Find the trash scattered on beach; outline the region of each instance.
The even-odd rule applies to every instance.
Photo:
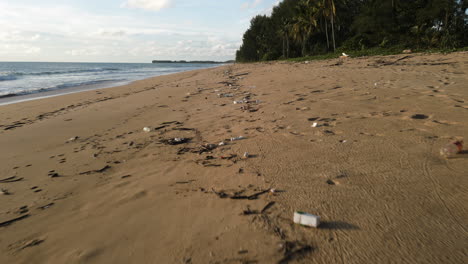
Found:
[[[221,142],[217,145],[220,146],[225,146],[227,144],[225,142]]]
[[[233,101],[233,104],[242,104],[245,102],[242,100],[236,100],[238,101]]]
[[[310,126],[314,128],[318,127],[318,123],[314,123]]]
[[[240,136],[238,137],[234,137],[229,140],[231,141],[236,141],[245,139],[245,137],[244,136]]]
[[[295,211],[297,212],[294,212],[294,220],[293,218],[294,223],[299,224],[305,226],[313,227],[317,228],[320,224],[320,216],[318,216],[311,214],[299,211]]]
[[[218,94],[219,99],[220,98],[231,97],[235,96],[232,94]]]
[[[151,132],[151,128],[149,127],[145,127],[144,126],[143,131],[149,133],[147,132]]]
[[[342,53],[342,56],[344,57],[348,57],[350,56],[345,53]]]
[[[462,152],[463,148],[463,140],[458,140],[449,143],[443,146],[440,150],[441,157],[442,156],[446,158],[450,158],[454,157],[461,152]]]
[[[248,152],[245,152],[243,156],[243,157],[247,159],[248,158],[250,157]]]

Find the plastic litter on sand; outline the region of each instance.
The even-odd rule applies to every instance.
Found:
[[[294,212],[294,220],[293,218],[294,223],[299,224],[305,226],[313,227],[317,228],[320,224],[320,216],[318,216],[311,214],[299,211],[295,211],[297,212]]]

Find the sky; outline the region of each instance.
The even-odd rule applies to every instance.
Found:
[[[272,7],[278,4],[279,0],[0,0],[0,61],[36,61],[59,62],[150,62],[154,59],[161,60],[209,60],[222,61],[234,59],[235,53],[241,44],[243,34],[249,27],[251,18],[259,14],[271,14]]]

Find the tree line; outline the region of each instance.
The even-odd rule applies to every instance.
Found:
[[[236,61],[243,62],[261,61],[299,57],[329,53],[339,50],[344,51],[363,50],[371,48],[384,48],[418,49],[439,48],[450,49],[468,46],[468,0],[284,0],[275,6],[270,16],[258,15],[251,20],[250,28],[243,34],[243,42],[240,48],[236,53]]]

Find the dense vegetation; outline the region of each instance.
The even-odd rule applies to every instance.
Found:
[[[372,48],[401,50],[406,49],[430,49],[434,48],[451,49],[468,46],[468,18],[467,14],[468,0],[284,0],[274,8],[271,16],[260,15],[253,18],[249,29],[244,33],[242,45],[236,54],[236,60],[240,62],[260,61],[291,58],[322,54],[338,51],[360,51]]]

